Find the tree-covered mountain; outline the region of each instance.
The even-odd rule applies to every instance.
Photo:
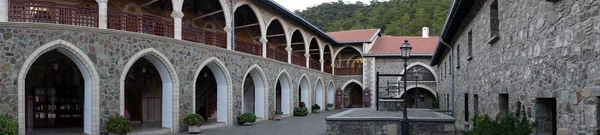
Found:
[[[434,36],[440,34],[450,5],[452,0],[391,0],[387,1],[373,0],[368,4],[360,2],[353,3],[349,3],[338,0],[337,2],[323,3],[314,7],[310,7],[302,11],[295,10],[295,13],[301,16],[318,27],[327,32],[360,29],[377,28],[381,28],[386,35],[407,36],[414,36],[421,35],[421,31],[422,27],[430,27],[430,35]]]

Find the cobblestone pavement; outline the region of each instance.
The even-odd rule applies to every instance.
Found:
[[[325,135],[326,131],[326,124],[325,117],[341,112],[343,110],[338,110],[334,111],[325,111],[318,114],[310,114],[304,117],[290,117],[284,118],[280,121],[269,120],[256,123],[251,126],[230,126],[212,129],[202,130],[200,134],[203,135]],[[189,133],[181,133],[183,135],[185,135]]]

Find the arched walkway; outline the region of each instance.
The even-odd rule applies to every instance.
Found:
[[[293,111],[291,103],[291,89],[292,85],[290,81],[291,79],[288,74],[286,70],[282,71],[281,71],[278,77],[276,84],[276,110],[282,111],[284,115],[290,115]]]
[[[211,57],[203,62],[200,67],[196,72],[194,80],[193,91],[193,96],[196,100],[195,104],[193,104],[193,107],[196,112],[201,111],[205,111],[205,114],[208,115],[216,114],[216,116],[202,116],[209,118],[216,118],[216,122],[223,122],[227,125],[229,121],[230,116],[228,116],[228,107],[231,102],[230,98],[228,97],[228,93],[232,91],[232,88],[228,87],[232,83],[230,75],[227,69],[224,65],[222,61],[214,57]],[[202,108],[202,106],[198,106],[198,104],[209,105]],[[205,91],[198,91],[203,88],[211,88],[209,89],[205,89]],[[206,80],[214,80],[214,83],[208,81],[208,84]],[[210,122],[212,121],[208,119],[204,119]],[[200,108],[205,109],[200,111]],[[206,95],[205,98],[201,96]]]
[[[24,63],[19,73],[17,82],[18,96],[18,113],[19,133],[26,133],[26,128],[30,126],[26,126],[26,120],[32,120],[34,116],[27,116],[26,110],[34,110],[32,109],[27,109],[26,103],[30,102],[26,98],[26,90],[27,92],[26,83],[27,75],[34,64],[44,55],[54,50],[57,51],[53,53],[68,57],[68,61],[73,63],[83,79],[83,92],[80,96],[83,104],[81,104],[83,124],[83,131],[88,134],[99,133],[99,128],[93,128],[95,127],[99,127],[99,123],[95,123],[92,121],[99,121],[99,102],[92,102],[99,100],[99,77],[97,73],[93,62],[89,59],[85,53],[80,50],[74,45],[63,40],[56,40],[43,45],[33,52]],[[46,89],[42,90],[46,95],[49,90],[52,94],[54,90]],[[61,66],[52,64],[53,68],[58,70]],[[39,94],[44,94],[40,92]]]
[[[344,107],[351,108],[362,108],[363,106],[363,93],[362,95],[363,89],[361,83],[356,80],[349,80],[342,86],[344,93],[344,98],[343,103],[344,101]]]
[[[254,65],[249,68],[244,77],[243,86],[244,87],[243,92],[243,100],[242,104],[243,104],[242,108],[243,112],[252,112],[260,119],[268,119],[268,114],[264,111],[267,110],[268,104],[265,100],[266,96],[265,93],[268,93],[267,88],[266,79],[264,73],[258,65]]]
[[[139,118],[143,121],[144,119],[149,120],[154,120],[158,119],[162,122],[160,127],[171,128],[171,131],[177,132],[178,128],[173,127],[179,127],[179,100],[173,100],[179,98],[179,81],[173,65],[169,61],[167,57],[154,48],[148,48],[136,53],[126,64],[120,79],[120,103],[121,115],[124,115],[126,111],[135,110],[135,106],[136,102],[143,107],[145,102],[147,107],[153,106],[152,103],[160,104],[161,108],[159,118],[154,117],[153,119],[147,115],[158,115],[150,112],[146,112],[147,114],[145,118]],[[126,90],[126,83],[135,80],[135,76],[129,76],[134,74],[134,72],[140,71],[144,74],[144,66],[137,61],[143,62],[146,61],[150,64],[148,68],[154,67],[160,78],[160,82],[149,82],[150,85],[155,85],[160,86],[158,91],[150,91],[153,92],[160,92],[160,100],[151,98],[155,93],[136,93],[130,89]],[[139,96],[146,101],[136,101],[131,100],[131,102],[127,101],[134,95],[127,95],[129,91],[132,94],[140,94]],[[136,63],[142,65],[141,70],[130,70],[134,68],[140,68]],[[126,102],[133,104],[130,105],[126,106]],[[146,98],[142,94],[148,94]],[[145,112],[141,112],[142,116]],[[128,73],[132,71],[132,74]],[[131,119],[133,119],[133,113]],[[128,100],[125,99],[126,96]]]

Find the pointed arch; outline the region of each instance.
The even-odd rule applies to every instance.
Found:
[[[416,65],[422,66],[429,70],[433,75],[435,78],[435,80],[438,80],[438,74],[436,72],[436,70],[435,70],[430,66],[427,64],[420,62],[411,62],[407,67],[406,69],[409,69],[413,67],[414,66],[418,66]],[[401,74],[404,74],[405,71],[403,70],[402,69]]]
[[[286,36],[286,41],[289,34],[290,36],[289,32],[288,28],[289,28],[288,24],[281,20],[283,20],[282,18],[278,16],[273,16],[275,17],[271,17],[271,18],[268,22],[266,26],[267,29],[270,25],[271,25],[273,21],[278,20],[281,25],[283,29],[284,33]]]
[[[56,50],[66,56],[72,61],[73,61],[80,71],[84,79],[84,116],[84,132],[89,134],[98,133],[100,132],[99,125],[100,118],[99,89],[99,83],[100,79],[94,64],[88,56],[76,46],[69,42],[62,40],[56,40],[41,46],[29,55],[25,62],[23,64],[19,73],[17,81],[18,101],[18,117],[19,133],[26,133],[25,116],[26,105],[25,104],[25,80],[28,72],[31,67],[38,58],[49,51]]]
[[[411,91],[409,90],[416,88],[421,88],[425,89],[433,94],[435,98],[437,98],[437,94],[438,95],[436,91],[432,88],[428,86],[424,85],[410,85],[407,87],[407,91]],[[398,96],[402,96],[404,93],[404,91],[400,91],[400,95]]]
[[[229,26],[230,28],[232,24],[227,22],[231,22],[231,6],[229,6],[228,1],[231,1],[229,0],[219,0],[219,4],[220,3],[222,10],[223,8],[223,12],[225,19],[226,25],[225,27]]]
[[[260,27],[261,37],[265,37],[266,35],[266,29],[264,21],[263,16],[258,7],[252,3],[248,1],[241,1],[235,4],[235,8],[233,8],[234,13],[235,15],[235,10],[236,12],[239,7],[246,5],[253,11],[256,17]]]
[[[318,104],[321,108],[322,111],[325,107],[324,100],[323,101],[324,95],[323,97],[324,90],[322,89],[325,89],[324,83],[321,77],[318,77],[315,83],[315,95],[314,93],[316,103],[313,104]]]
[[[288,72],[285,69],[281,71],[280,72],[277,77],[275,84],[273,88],[276,88],[279,83],[281,84],[281,107],[283,114],[287,114],[291,116],[291,115],[293,111],[293,107],[291,98],[293,85],[292,82],[292,80]]]
[[[363,84],[359,81],[355,79],[352,79],[347,81],[342,85],[341,89],[342,87],[342,90],[345,90],[347,86],[351,83],[356,83],[357,84],[362,88],[364,88]]]
[[[230,73],[223,62],[219,59],[215,57],[207,58],[203,63],[201,63],[199,67],[196,71],[194,75],[193,83],[192,94],[195,99],[196,95],[196,83],[201,72],[204,67],[208,67],[215,76],[215,78],[217,81],[217,122],[226,122],[226,125],[232,125],[233,121],[232,111],[231,106],[232,108],[232,97],[228,94],[233,92],[232,84],[233,84]],[[193,105],[193,110],[196,110],[196,106],[195,101]],[[225,101],[224,103],[220,101]]]
[[[129,59],[124,68],[120,78],[120,114],[124,116],[125,108],[125,82],[127,75],[129,71],[136,61],[142,58],[147,59],[158,71],[162,81],[162,90],[163,94],[162,99],[162,127],[171,128],[171,132],[178,132],[179,122],[179,100],[175,100],[179,98],[179,81],[174,66],[170,63],[168,58],[163,54],[154,48],[149,48],[142,50],[135,54]]]
[[[257,117],[261,117],[262,116],[264,120],[268,119],[268,113],[266,112],[268,109],[269,104],[267,100],[266,99],[268,96],[268,85],[266,77],[261,67],[256,64],[252,65],[252,67],[251,65],[245,73],[241,84],[245,84],[246,77],[251,76],[254,83],[255,89],[255,104],[254,102],[255,108],[256,108],[255,113]],[[242,95],[244,95],[244,89],[242,89]],[[244,101],[242,99],[242,105]]]
[[[307,74],[303,74],[300,79],[299,77],[298,84],[298,91],[299,93],[298,98],[299,102],[305,102],[305,103],[307,106],[310,105],[310,99],[311,99],[309,95],[311,95],[310,91],[311,86],[309,78]],[[312,108],[308,107],[306,107],[310,110]]]
[[[358,52],[359,52],[360,55],[363,56],[363,53],[360,48],[359,48],[355,46],[349,45],[345,45],[347,46],[340,47],[339,49],[335,50],[334,56],[333,56],[335,61],[335,59],[336,59],[340,52],[344,49],[349,47],[356,50]]]
[[[327,86],[327,104],[334,104],[334,102],[335,88],[334,81],[332,80],[330,80]]]

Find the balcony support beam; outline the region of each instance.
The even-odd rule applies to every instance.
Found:
[[[192,20],[196,20],[211,16],[216,14],[224,12],[222,11],[224,10],[220,10],[206,14],[200,16],[192,19]]]

